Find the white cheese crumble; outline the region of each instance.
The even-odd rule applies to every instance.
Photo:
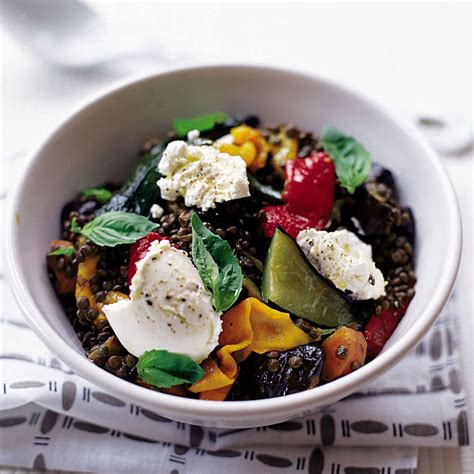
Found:
[[[159,165],[159,171],[164,177],[156,182],[160,188],[162,199],[173,200],[180,196],[184,197],[186,207],[196,206],[204,211],[215,207],[216,203],[247,197],[250,195],[245,161],[239,156],[233,156],[221,152],[212,146],[198,146],[188,145],[183,141],[173,141],[166,147]]]
[[[226,144],[232,144],[234,143],[234,139],[232,135],[230,134],[226,134],[214,141],[214,146],[216,146]]]
[[[194,140],[200,137],[200,133],[199,130],[195,129],[193,129],[187,133],[187,140],[190,141]]]
[[[120,342],[132,354],[139,357],[147,350],[162,349],[188,356],[199,363],[207,357],[217,345],[221,327],[220,313],[213,308],[211,296],[204,286],[199,274],[186,253],[171,246],[168,240],[153,242],[144,258],[137,262],[137,270],[132,280],[130,300],[122,300],[103,307],[109,323]]]
[[[337,288],[346,292],[357,300],[376,299],[385,294],[384,277],[381,271],[377,268],[372,258],[372,251],[371,246],[363,242],[352,232],[345,230],[338,230],[333,232],[321,231],[314,229],[308,229],[300,232],[297,237],[297,241],[310,262],[324,277],[333,282]]]
[[[153,204],[150,209],[150,214],[153,219],[158,219],[163,216],[164,212],[164,210],[161,206],[157,204]]]

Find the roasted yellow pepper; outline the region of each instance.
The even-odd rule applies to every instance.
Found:
[[[285,131],[281,131],[270,139],[270,150],[272,154],[272,166],[284,179],[285,175],[285,171],[284,166],[287,161],[297,159],[298,145],[299,143],[297,138],[289,137],[288,136]]]
[[[217,352],[218,360],[208,359],[201,365],[207,373],[200,380],[192,385],[189,390],[195,393],[200,393],[200,399],[219,400],[224,400],[236,379],[238,372],[238,363],[242,362],[253,352],[261,354],[274,350],[283,351],[311,342],[309,336],[293,323],[288,313],[284,313],[271,308],[255,298],[249,297],[223,315],[223,328],[219,340],[220,348]]]
[[[233,140],[233,144],[222,144],[218,145],[219,150],[234,156],[241,156],[244,160],[251,171],[254,172],[264,167],[266,164],[269,148],[267,141],[263,137],[260,131],[246,125],[241,125],[230,130]]]

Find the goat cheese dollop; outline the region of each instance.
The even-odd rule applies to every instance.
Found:
[[[372,258],[372,251],[371,246],[363,242],[352,232],[345,230],[338,230],[333,232],[321,231],[314,229],[300,231],[297,237],[297,242],[311,263],[324,277],[333,282],[337,288],[344,291],[358,300],[377,299],[385,294],[384,277],[381,271],[377,268]]]
[[[173,200],[180,196],[184,197],[185,205],[189,207],[196,206],[204,211],[213,208],[218,203],[246,197],[250,194],[245,161],[240,157],[221,152],[214,147],[205,145],[201,146],[188,145],[183,141],[173,141],[166,147],[159,165],[159,171],[164,177],[159,179],[157,183],[161,191],[162,199]]]
[[[188,356],[199,363],[207,357],[217,345],[221,327],[220,313],[213,308],[211,296],[205,288],[198,272],[185,252],[172,247],[167,240],[153,242],[144,258],[137,263],[137,270],[132,280],[130,299],[117,302],[103,307],[109,323],[122,345],[132,354],[139,357],[146,351],[156,349],[163,349]]]

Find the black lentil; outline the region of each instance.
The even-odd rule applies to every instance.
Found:
[[[337,358],[342,360],[346,358],[348,353],[348,349],[343,345],[341,345],[337,347],[336,352],[336,356]]]
[[[279,361],[276,359],[273,358],[268,360],[267,367],[269,372],[274,373],[279,371],[280,367]]]

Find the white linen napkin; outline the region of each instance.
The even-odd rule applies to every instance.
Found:
[[[365,386],[358,392],[317,414],[272,426],[243,430],[208,429],[169,420],[104,391],[75,374],[55,357],[37,338],[25,322],[11,296],[3,269],[0,269],[1,310],[0,315],[0,465],[44,469],[56,469],[86,472],[155,472],[175,474],[194,473],[250,473],[405,474],[413,473],[417,465],[417,447],[445,447],[467,445],[469,441],[465,401],[461,385],[456,323],[453,302],[449,303],[444,312],[428,335],[409,356],[379,379]],[[4,194],[0,194],[0,214],[4,206]]]

